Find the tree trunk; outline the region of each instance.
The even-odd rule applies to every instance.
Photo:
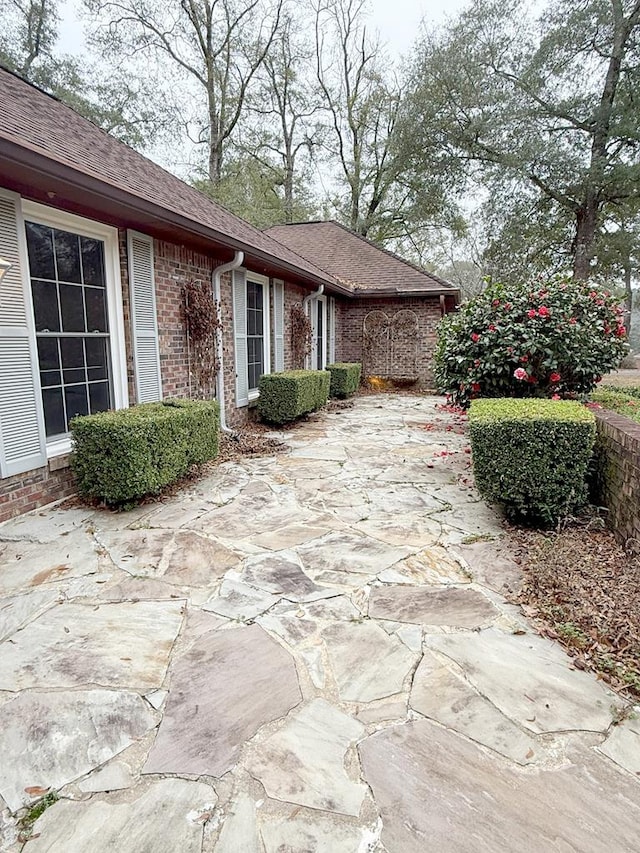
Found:
[[[594,252],[594,247],[598,223],[598,203],[594,191],[588,190],[586,198],[576,213],[576,233],[574,241],[574,252],[573,277],[580,280],[587,280],[591,273],[591,262]]]
[[[625,323],[627,330],[628,339],[630,338],[632,319],[633,300],[632,279],[632,268],[630,251],[625,254],[624,266],[625,300]]]

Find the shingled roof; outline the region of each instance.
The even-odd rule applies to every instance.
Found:
[[[356,296],[373,295],[419,295],[426,294],[459,296],[459,290],[450,283],[409,262],[395,254],[378,246],[335,221],[318,221],[274,226],[266,230],[268,234],[309,260],[349,288]]]
[[[10,180],[18,167],[27,164],[34,171],[47,170],[58,179],[88,187],[139,211],[143,201],[151,221],[172,223],[185,231],[198,234],[201,239],[209,237],[217,244],[244,251],[277,269],[292,271],[311,284],[323,283],[329,286],[337,284],[332,276],[289,248],[230,212],[178,178],[107,133],[63,103],[0,66],[0,174]],[[103,185],[96,190],[96,181]]]

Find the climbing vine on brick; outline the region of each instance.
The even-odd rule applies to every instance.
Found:
[[[295,304],[291,310],[291,342],[294,368],[303,368],[306,356],[311,352],[312,336],[312,326],[309,318],[300,304]]]
[[[192,383],[190,396],[202,399],[209,399],[214,396],[216,379],[219,368],[216,340],[218,330],[221,326],[219,306],[214,298],[209,283],[197,282],[193,280],[184,285],[182,293],[182,307],[187,337],[189,361],[189,371]]]

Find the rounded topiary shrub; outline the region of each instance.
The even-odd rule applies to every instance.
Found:
[[[556,279],[512,286],[490,283],[484,292],[445,317],[440,324],[434,363],[434,376],[440,391],[451,395],[455,402],[466,406],[474,397],[548,397],[588,393],[604,374],[617,367],[628,350],[624,313],[615,295],[592,284],[565,278]]]

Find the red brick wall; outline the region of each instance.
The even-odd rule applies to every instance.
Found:
[[[376,299],[372,298],[337,301],[336,357],[338,361],[355,362],[363,362],[363,326],[366,315],[373,310],[384,311],[390,319],[399,310],[412,310],[417,316],[418,324],[417,347],[417,377],[420,384],[429,386],[432,381],[431,363],[436,342],[436,327],[441,318],[439,298],[424,297],[418,298]],[[371,373],[366,363],[362,365],[364,374]],[[413,346],[411,341],[406,346]]]
[[[53,459],[50,465],[18,475],[0,479],[0,522],[35,509],[46,504],[71,495],[75,492],[75,485],[70,468],[66,467],[56,470],[51,470],[60,462]]]
[[[640,424],[616,413],[605,411],[596,411],[597,438],[595,452],[595,467],[594,500],[608,509],[608,524],[621,544],[636,553],[640,553]]]

